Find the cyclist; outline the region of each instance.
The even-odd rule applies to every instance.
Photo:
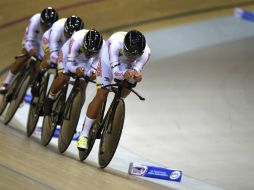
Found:
[[[42,50],[41,52],[42,62],[39,64],[37,66],[38,75],[36,76],[35,81],[32,87],[32,92],[33,96],[39,96],[40,83],[43,76],[46,71],[50,66],[50,63],[56,64],[58,59],[59,51],[63,44],[71,37],[73,33],[80,30],[84,28],[84,23],[80,17],[76,16],[71,16],[66,19],[67,18],[63,18],[54,23],[52,27],[43,34],[41,46]]]
[[[52,83],[49,95],[46,99],[44,107],[44,115],[50,115],[52,111],[52,106],[57,94],[62,87],[68,82],[70,78],[69,73],[75,73],[78,77],[82,77],[86,75],[92,80],[96,79],[96,74],[99,57],[99,53],[104,41],[101,34],[94,29],[90,30],[84,29],[74,33],[70,39],[64,44],[60,51],[58,62],[58,75],[56,79]],[[85,80],[81,80],[82,89],[83,89],[85,93],[87,83]]]
[[[8,90],[9,89],[9,85],[11,82],[13,78],[21,69],[24,64],[30,57],[31,56],[35,56],[39,57],[40,53],[40,48],[41,40],[43,33],[47,30],[52,26],[54,22],[58,20],[58,14],[56,10],[51,7],[47,7],[40,13],[35,14],[31,17],[28,25],[26,28],[22,42],[22,49],[21,54],[15,57],[15,62],[11,65],[10,70],[8,75],[4,81],[2,86],[0,88],[0,92],[1,94],[5,94]]]
[[[140,32],[136,30],[132,30],[127,33],[125,32],[117,32],[112,35],[106,42],[104,47],[103,47],[97,72],[97,92],[94,98],[90,104],[89,104],[83,128],[77,143],[77,149],[88,149],[88,138],[89,132],[95,120],[101,109],[103,103],[107,98],[109,91],[109,89],[100,88],[106,85],[110,84],[113,78],[120,80],[125,80],[134,85],[142,80],[142,76],[141,72],[143,68],[148,61],[150,57],[150,49],[146,43],[144,35]],[[127,88],[124,87],[122,97],[127,97],[130,92]]]

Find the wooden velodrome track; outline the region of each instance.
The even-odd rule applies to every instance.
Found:
[[[11,1],[7,0],[1,0],[0,5],[0,57],[1,59],[0,70],[7,68],[13,60],[13,56],[19,52],[21,47],[20,42],[29,16],[47,6],[52,6],[58,9],[61,17],[66,17],[73,14],[77,14],[85,20],[86,28],[95,28],[103,32],[105,37],[114,32],[120,30],[127,30],[132,28],[136,28],[142,31],[147,31],[162,27],[192,22],[198,20],[231,14],[233,7],[239,6],[243,7],[252,5],[253,1],[233,0],[187,0],[180,1],[160,0],[144,0],[140,1],[134,0],[123,1],[113,0],[102,0],[80,1],[76,0],[40,1],[15,0]],[[134,179],[134,178],[114,172],[105,172],[90,165],[82,164],[75,160],[58,154],[54,149],[46,149],[39,144],[34,138],[28,139],[23,132],[6,127],[1,122],[0,127],[0,189],[94,189],[166,189],[166,188],[155,184]],[[1,81],[6,76],[2,75]]]

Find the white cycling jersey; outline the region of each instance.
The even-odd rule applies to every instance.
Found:
[[[96,72],[99,60],[99,56],[100,52],[96,54],[91,57],[87,57],[84,53],[84,49],[83,42],[84,37],[89,30],[83,29],[82,30],[75,32],[72,36],[62,47],[60,51],[58,62],[58,72],[67,72],[76,73],[76,69],[79,67],[83,67],[85,70],[87,75],[91,75],[91,72]],[[104,45],[104,40],[103,43]]]
[[[149,46],[147,44],[142,55],[136,59],[132,60],[127,59],[127,58],[124,54],[124,39],[127,32],[116,32],[106,41],[105,46],[103,46],[98,67],[97,74],[97,80],[98,84],[97,84],[99,87],[104,86],[110,84],[113,78],[121,80],[125,79],[124,78],[124,73],[128,70],[135,70],[139,72],[142,72],[143,68],[148,61],[150,57],[151,53]],[[130,79],[129,82],[133,83],[136,82],[132,79]]]
[[[43,35],[42,40],[42,47],[43,51],[42,52],[41,57],[44,57],[45,53],[49,51],[50,53],[50,62],[55,63],[57,62],[58,57],[60,49],[63,45],[68,39],[64,34],[64,26],[67,19],[66,18],[62,18],[54,23],[51,28],[46,31]]]
[[[38,57],[41,53],[41,50],[40,45],[41,47],[41,42],[42,36],[44,32],[42,27],[40,23],[40,19],[41,15],[40,13],[37,13],[30,18],[29,23],[25,30],[24,36],[22,42],[22,43],[27,52],[29,52],[31,49],[36,48],[38,49],[37,55]]]

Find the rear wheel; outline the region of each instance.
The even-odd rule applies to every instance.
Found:
[[[52,110],[52,115],[48,116],[44,116],[43,123],[42,131],[41,136],[41,143],[45,146],[47,146],[52,138],[53,136],[59,120],[59,116],[60,118],[62,113],[62,106],[64,106],[65,101],[65,97],[66,91],[64,90],[60,92],[60,93],[54,102]]]
[[[83,104],[82,99],[82,95],[80,90],[76,92],[75,93],[74,98],[72,98],[67,102],[64,113],[64,118],[63,123],[61,127],[59,136],[58,141],[58,149],[60,153],[62,153],[66,151],[70,144],[76,131],[76,128],[79,120],[80,114],[82,107]]]
[[[116,103],[116,107],[108,111],[112,111],[111,116],[109,116],[109,120],[106,124],[108,125],[104,127],[104,128],[99,148],[99,153],[98,158],[99,156],[99,164],[101,168],[105,168],[109,164],[113,157],[117,148],[118,144],[119,143],[123,127],[125,115],[125,105],[123,99],[118,99],[120,100]]]
[[[44,102],[46,95],[49,78],[49,75],[47,75],[42,78],[40,90],[39,97],[33,97],[31,102],[30,105],[28,118],[27,127],[27,135],[28,137],[32,135],[35,129],[40,116],[42,112]]]
[[[20,82],[20,86],[18,86],[17,90],[19,91],[14,93],[15,95],[16,93],[16,97],[12,98],[12,99],[8,108],[6,114],[4,121],[4,124],[8,124],[15,114],[20,105],[24,99],[25,95],[29,85],[30,79],[30,75],[28,72],[23,79],[22,81],[17,81]]]

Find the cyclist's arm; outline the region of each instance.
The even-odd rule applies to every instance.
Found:
[[[29,26],[27,28],[26,34],[25,45],[24,45],[27,52],[29,52],[33,49],[35,48],[36,35],[38,31],[39,26],[40,22],[39,24],[40,20],[36,17],[40,16],[37,14],[35,15],[30,19]]]
[[[132,68],[133,70],[141,73],[144,67],[149,60],[151,55],[151,52],[149,47],[147,46],[142,56],[135,61],[137,62],[134,62]]]
[[[112,70],[113,78],[120,80],[122,80],[124,79],[124,75],[125,71],[121,71],[120,69],[119,54],[121,48],[121,44],[120,43],[116,43],[112,42],[113,43],[109,43],[108,47],[109,55],[109,59],[111,70]]]
[[[76,59],[79,55],[81,44],[77,41],[76,41],[72,38],[71,37],[69,44],[69,46],[68,53],[66,66],[68,71],[73,72],[71,73],[76,73],[76,69],[79,67],[76,61]]]
[[[52,29],[47,30],[43,35],[42,38],[41,48],[43,49],[44,53],[49,52],[49,42],[50,30]]]
[[[72,73],[76,73],[76,71],[78,67],[78,66],[75,60],[73,62],[69,61],[67,62],[66,67],[68,71]]]
[[[52,63],[56,63],[57,61],[60,47],[59,45],[59,41],[61,37],[61,31],[59,31],[59,27],[58,29],[56,25],[53,25],[51,29],[50,38],[49,36],[50,40],[50,45],[49,43],[50,49],[50,60]]]
[[[35,44],[36,38],[36,34],[37,34],[40,22],[40,14],[36,14],[30,19],[29,24],[27,27],[26,35],[25,40],[25,47],[28,52],[32,49],[33,49]]]
[[[117,67],[112,68],[113,76],[114,79],[123,80],[124,80],[124,73],[128,70],[122,70],[124,71],[120,70],[119,66],[115,66]]]
[[[90,69],[86,71],[86,75],[89,76],[93,73],[96,73],[97,71],[97,69],[99,61],[99,56],[98,55],[94,57],[89,59],[89,63],[88,63],[90,67]]]

